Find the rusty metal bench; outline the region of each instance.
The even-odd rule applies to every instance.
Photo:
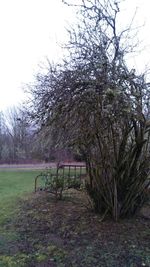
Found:
[[[48,169],[44,172],[40,173],[39,175],[35,177],[35,192],[39,191],[45,191],[54,194],[56,199],[61,199],[63,190],[70,189],[70,188],[79,189],[83,183],[84,179],[86,175],[86,169],[85,165],[81,164],[80,165],[70,164],[59,164],[56,169],[51,169],[53,168]],[[43,185],[40,187],[38,187],[38,182],[39,178],[43,180]]]

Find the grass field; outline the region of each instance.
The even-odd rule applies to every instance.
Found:
[[[19,200],[23,198],[27,198],[29,193],[35,192],[34,191],[34,189],[35,177],[46,170],[29,170],[9,169],[2,169],[4,170],[0,170],[0,226],[4,224],[13,217],[13,216],[17,211]],[[38,179],[38,188],[43,183],[42,178]],[[52,169],[52,173],[56,173],[56,169]],[[66,169],[65,172],[68,173],[68,169]],[[71,174],[75,171],[71,170]],[[62,170],[59,171],[62,173]]]
[[[30,170],[8,169],[2,170],[0,170],[0,224],[6,221],[8,217],[12,216],[12,214],[16,211],[17,205],[16,205],[20,198],[25,197],[27,197],[28,193],[34,192],[34,187],[35,177],[45,170]],[[42,179],[38,179],[38,185],[39,187],[41,183],[42,185]],[[56,169],[52,169],[52,173],[56,173]],[[68,173],[68,169],[66,169],[65,172]],[[71,173],[75,172],[71,169]],[[83,174],[85,171],[84,169]]]
[[[19,196],[26,192],[32,191],[34,187],[34,180],[35,176],[40,172],[38,171],[31,170],[27,171],[13,170],[14,171],[6,170],[4,171],[0,171],[0,201],[2,201],[8,197],[14,197]]]
[[[16,205],[19,198],[24,196],[28,193],[33,191],[34,189],[34,180],[35,176],[39,174],[39,171],[31,170],[25,170],[27,171],[19,170],[4,170],[0,171],[0,224],[3,222],[13,214],[17,205]]]
[[[17,216],[19,211],[19,205],[20,199],[27,199],[28,194],[34,191],[34,180],[35,176],[39,174],[39,171],[29,170],[24,171],[24,170],[10,170],[4,169],[6,170],[0,170],[0,267],[16,266],[10,260],[8,256],[9,254],[10,248],[13,247],[14,240],[16,243],[18,239],[18,235],[15,230],[13,226],[8,229],[8,225],[11,225],[13,221]]]

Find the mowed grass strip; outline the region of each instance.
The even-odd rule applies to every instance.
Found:
[[[35,177],[41,173],[43,173],[47,171],[45,170],[23,170],[15,169],[9,170],[11,169],[8,169],[4,170],[0,170],[0,205],[7,201],[11,198],[21,197],[23,194],[34,191],[34,187]],[[66,177],[67,177],[69,173],[69,169],[65,168],[65,173]],[[70,175],[74,175],[75,173],[73,167],[70,171]],[[42,178],[38,180],[38,184],[39,186],[42,182]],[[51,172],[55,174],[56,173],[56,169],[52,169]],[[82,169],[82,174],[84,174],[86,169]],[[63,175],[63,173],[62,169],[58,172]],[[81,171],[77,170],[77,175],[79,175]]]
[[[7,198],[12,197],[21,196],[23,193],[33,191],[34,181],[35,176],[38,175],[39,171],[35,171],[31,170],[27,171],[19,170],[14,170],[12,171],[6,170],[4,171],[0,171],[0,201],[2,201]]]
[[[21,264],[15,265],[14,261],[10,261],[11,259],[13,260],[13,256],[11,256],[12,252],[14,255],[16,250],[16,245],[20,238],[14,227],[13,222],[15,218],[19,215],[20,211],[20,199],[27,199],[30,194],[34,191],[34,181],[35,177],[39,174],[40,170],[22,170],[14,169],[12,170],[8,169],[0,170],[0,267],[6,267],[10,266],[14,267],[18,266],[22,266]]]
[[[34,190],[34,181],[35,177],[41,172],[38,170],[1,170],[0,173],[0,224],[5,223],[5,222],[8,218],[12,216],[12,214],[16,211],[17,205],[18,202],[21,197],[25,197],[29,193],[33,192]]]

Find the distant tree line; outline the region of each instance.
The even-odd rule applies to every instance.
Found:
[[[41,133],[36,125],[31,122],[29,115],[26,109],[22,107],[18,108],[19,107],[15,107],[9,109],[6,113],[0,112],[0,164],[5,163],[11,164],[12,163],[35,163],[41,161],[47,162],[54,161],[58,161],[70,160],[74,158],[72,151],[68,149],[56,149],[47,144]]]
[[[32,158],[33,140],[33,132],[30,126],[29,125],[27,117],[21,109],[13,108],[6,113],[0,112],[0,163],[14,163],[23,162],[27,160]]]

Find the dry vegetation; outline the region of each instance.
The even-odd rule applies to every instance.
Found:
[[[13,222],[7,223],[6,228],[9,231],[13,229],[18,237],[11,243],[7,242],[7,246],[3,246],[0,258],[3,266],[9,266],[13,267],[17,266],[40,267],[54,267],[58,266],[75,267],[85,266],[93,267],[97,266],[120,267],[130,266],[131,267],[150,266],[149,249],[149,220],[140,216],[132,219],[127,219],[116,223],[110,220],[102,221],[102,217],[93,213],[90,207],[85,194],[75,190],[70,190],[62,201],[55,202],[53,197],[44,192],[34,194],[27,200],[21,203],[21,209],[16,218]]]

